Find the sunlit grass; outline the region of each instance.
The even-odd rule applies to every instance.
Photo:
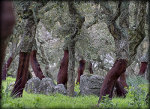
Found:
[[[10,96],[10,90],[6,96],[6,90],[7,84],[12,82],[16,80],[12,78],[7,78],[7,80],[5,81],[3,81],[3,85],[4,89],[3,90],[4,92],[2,102],[2,107],[5,108],[43,108],[96,108],[96,105],[98,101],[99,97],[94,95],[86,96],[79,95],[75,97],[71,97],[60,94],[42,95],[44,94],[30,94],[24,91],[23,93],[23,97],[14,99],[11,97]],[[114,98],[103,104],[101,102],[100,107],[101,108],[109,107],[112,108],[116,108],[114,107],[121,108],[129,108],[129,107],[133,108],[138,107],[138,106],[134,104],[134,95],[131,93],[133,93],[131,89],[134,89],[130,87],[129,88],[128,93],[126,97],[127,98]],[[142,96],[144,95],[140,94],[142,95],[138,98],[140,99],[141,98],[140,108],[148,108],[148,105],[145,104],[145,101],[142,101]],[[140,84],[141,89],[146,92],[148,91],[148,84]],[[79,85],[75,85],[75,90],[78,94],[79,92]],[[144,97],[145,99],[145,96]]]

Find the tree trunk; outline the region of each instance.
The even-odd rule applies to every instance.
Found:
[[[147,71],[148,76],[148,80],[149,80],[150,74],[150,26],[148,29],[148,36],[149,34],[148,38],[149,36],[149,40],[148,53],[148,73]],[[149,90],[146,96],[146,99],[145,100],[148,105],[150,102],[150,90]],[[150,19],[150,2],[148,2],[148,19]],[[148,20],[148,25],[150,25],[150,20]]]
[[[124,87],[120,81],[116,81],[115,87],[116,89],[116,95],[119,97],[125,97],[127,93],[127,92],[124,88]],[[124,73],[123,72],[123,74],[124,74]]]
[[[31,3],[33,2],[28,1],[24,1],[27,3],[22,3],[24,8],[23,9],[22,11],[26,14],[20,14],[22,15],[21,18],[23,18],[23,19],[25,23],[25,27],[24,25],[23,31],[21,45],[20,49],[20,53],[19,57],[20,56],[18,69],[17,74],[16,81],[14,87],[12,91],[11,96],[18,97],[22,97],[23,90],[27,81],[28,77],[28,72],[29,74],[28,70],[30,57],[30,53],[32,50],[32,48],[34,41],[36,30],[36,21],[35,23],[33,12],[31,8],[28,8],[32,5]],[[24,2],[23,0],[22,2]]]
[[[28,79],[27,80],[31,79],[32,77],[32,75],[29,69],[28,71]]]
[[[8,39],[9,39],[11,34],[12,34],[13,28],[15,24],[15,16],[13,4],[11,1],[2,1],[0,4],[1,10],[1,14],[0,25],[1,23],[0,31],[1,35],[0,33],[0,104],[1,104],[1,100],[2,96],[1,97],[2,89],[1,85],[2,81],[2,65],[5,57],[6,47],[7,49]],[[5,11],[8,10],[10,11]],[[0,106],[1,109],[1,105]]]
[[[73,31],[69,36],[68,45],[69,55],[69,59],[68,74],[67,90],[67,94],[70,96],[74,96],[74,92],[75,80],[75,69],[74,71],[75,65],[75,45],[78,38],[77,37],[76,38],[77,34],[81,34],[79,32],[79,30],[81,30],[83,23],[85,20],[86,19],[82,16],[81,15],[81,14],[75,6],[73,2],[71,1],[69,1],[68,4],[69,11],[69,15],[72,21],[71,22],[73,26],[71,27],[73,30]]]
[[[120,60],[116,60],[116,61],[111,69],[107,74],[103,82],[102,86],[100,90],[100,95],[98,103],[99,104],[102,98],[102,96],[110,95],[109,96],[109,98],[112,98],[113,91],[115,84],[117,81],[117,80],[120,76],[122,74],[125,72],[127,65],[127,61],[124,59],[118,59]]]
[[[138,74],[139,75],[144,75],[147,68],[148,62],[141,62],[141,65],[140,70]]]
[[[69,56],[69,52],[66,48],[66,50],[64,50],[64,56],[62,60],[61,61],[60,67],[57,77],[57,84],[64,84],[67,89],[67,84],[68,76],[67,72],[68,74],[68,68]]]
[[[128,87],[128,86],[126,82],[126,76],[125,72],[122,74],[121,75],[118,80],[119,80],[119,81],[123,86],[124,87]]]
[[[85,68],[85,59],[84,61],[83,59],[79,61],[78,73],[77,82],[75,83],[80,83],[80,77],[83,73]]]
[[[75,66],[75,43],[73,40],[71,43],[70,42],[68,46],[69,52],[69,62],[68,71],[68,75],[67,90],[67,94],[70,96],[74,96],[74,92],[75,80],[75,68],[74,70]]]
[[[42,80],[42,78],[46,77],[44,76],[42,71],[40,67],[40,65],[37,60],[36,55],[37,51],[35,50],[33,50],[30,55],[30,62],[33,70],[36,76],[37,77]]]
[[[13,60],[12,56],[11,58],[10,56],[9,58],[6,63],[5,63],[3,68],[2,71],[2,80],[6,80],[7,73],[8,69],[11,64],[11,63]]]
[[[89,62],[89,70],[90,74],[93,74],[92,64],[93,63]]]
[[[17,39],[19,36],[17,38],[13,38],[12,43],[13,47],[12,45],[11,54],[11,55],[8,59],[6,63],[3,65],[2,74],[2,79],[5,80],[6,80],[7,73],[11,64],[15,57],[19,54],[20,46],[21,45],[20,43],[17,48],[17,44],[19,39]]]
[[[16,80],[15,85],[12,91],[11,96],[18,97],[22,97],[23,90],[27,81],[28,77],[28,72],[29,74],[28,70],[29,64],[30,53],[24,52],[20,52],[19,57],[19,64],[17,73],[17,77]]]

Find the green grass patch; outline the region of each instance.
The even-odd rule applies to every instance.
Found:
[[[7,90],[7,87],[10,83],[15,81],[15,79],[13,78],[8,77],[6,81],[3,81],[3,92],[2,97],[3,95],[2,102],[2,107],[5,108],[46,108],[96,108],[96,105],[98,101],[99,97],[97,96],[92,95],[86,96],[79,95],[75,97],[71,97],[60,94],[42,95],[44,94],[30,94],[24,91],[23,93],[23,97],[21,98],[17,98],[13,99],[10,95],[11,92]],[[110,99],[106,97],[106,98],[102,103],[101,101],[99,109],[100,108],[141,108],[148,108],[148,104],[145,103],[146,93],[147,95],[148,89],[148,85],[150,84],[143,82],[145,83],[140,84],[137,86],[130,86],[128,90],[128,95],[127,93],[126,98],[113,98],[111,101]],[[79,92],[79,85],[75,85],[75,90],[78,94]]]

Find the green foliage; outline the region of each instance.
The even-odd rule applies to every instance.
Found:
[[[100,107],[102,108],[106,108],[113,107],[113,102],[112,101],[108,96],[107,94],[106,96],[102,97],[102,102],[101,100]]]
[[[75,97],[71,97],[60,94],[43,95],[41,94],[30,94],[24,91],[23,93],[23,97],[14,99],[11,97],[10,96],[10,91],[7,90],[7,88],[8,84],[15,81],[15,79],[11,78],[8,77],[6,81],[3,81],[3,90],[2,97],[3,95],[2,103],[2,107],[5,108],[46,108],[87,108],[98,108],[96,105],[98,102],[99,97],[92,95],[88,96],[84,96],[80,95],[79,94]],[[138,84],[137,87],[134,87],[133,84],[129,86],[128,93],[126,96],[126,98],[113,98],[112,100],[107,96],[103,97],[106,98],[100,102],[99,108],[148,108],[148,106],[145,102],[145,100],[148,90],[148,85],[146,82],[142,83],[142,82]],[[75,87],[75,91],[78,93],[80,92],[79,88],[79,84],[76,84]],[[142,81],[145,81],[144,78],[141,78]],[[135,80],[136,84],[140,81],[138,81]],[[129,81],[130,77],[129,79],[128,77],[128,83]]]

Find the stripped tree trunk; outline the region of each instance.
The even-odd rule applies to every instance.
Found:
[[[19,42],[19,36],[24,33],[23,32],[22,29],[23,31],[24,21],[23,23],[21,19],[20,21],[21,17],[20,16],[16,14],[16,26],[15,24],[14,29],[11,40],[9,41],[13,43],[12,44],[11,54],[7,61],[7,63],[6,61],[4,66],[3,64],[3,69],[2,73],[3,77],[2,75],[3,80],[6,80],[7,73],[11,64],[17,55],[19,55],[20,45],[21,45],[20,43],[17,47],[17,45]],[[15,9],[16,13],[18,13],[17,10],[18,12],[17,8],[16,11]]]
[[[9,37],[12,33],[14,25],[15,25],[15,20],[16,22],[15,18],[13,3],[10,1],[2,1],[0,4],[1,10],[1,14],[0,25],[1,23],[0,31],[1,35],[0,33],[0,102],[1,105],[1,100],[2,96],[1,97],[2,93],[1,95],[2,89],[1,85],[2,81],[2,66],[5,56],[6,49],[8,44],[8,39],[11,37]],[[1,108],[1,106],[0,104],[0,108]]]
[[[75,46],[77,39],[77,37],[76,37],[80,30],[81,30],[83,23],[85,20],[86,19],[82,16],[81,15],[78,10],[75,6],[73,2],[72,1],[68,1],[69,14],[72,21],[71,23],[73,24],[73,27],[72,27],[74,31],[69,35],[68,45],[69,55],[69,59],[68,74],[67,90],[67,94],[70,96],[74,96],[74,92],[75,80],[75,68],[74,70],[75,66]]]
[[[6,63],[5,63],[3,68],[2,71],[2,80],[6,80],[7,72],[10,65],[13,60],[12,56],[11,58],[10,56],[9,58]]]
[[[92,64],[93,63],[89,62],[89,70],[90,74],[93,74]]]
[[[23,90],[27,81],[29,72],[28,73],[29,61],[30,53],[24,52],[20,52],[19,57],[19,66],[18,67],[17,76],[14,88],[13,89],[11,95],[17,97],[22,97]]]
[[[35,50],[33,50],[30,55],[30,61],[31,65],[36,77],[37,77],[42,80],[42,78],[46,77],[44,76],[42,71],[40,67],[40,65],[37,60],[36,55],[37,51]]]
[[[15,47],[15,50],[14,51],[12,51],[12,53],[11,56],[8,58],[7,62],[4,64],[4,66],[3,66],[3,70],[2,70],[2,78],[3,80],[6,80],[7,73],[10,66],[12,62],[15,58],[19,54],[20,46],[21,44],[19,44],[19,46],[17,48]],[[17,46],[17,43],[14,44]],[[15,40],[15,39],[14,39]],[[12,50],[13,50],[13,49]]]
[[[120,60],[116,60],[116,61],[111,69],[107,74],[103,82],[102,86],[100,90],[100,95],[98,103],[99,104],[103,96],[109,95],[109,98],[112,98],[113,90],[115,85],[118,85],[116,84],[118,77],[119,79],[119,76],[125,72],[127,65],[127,61],[124,59],[118,59]]]
[[[118,80],[119,80],[119,81],[123,86],[124,87],[128,87],[126,80],[126,76],[125,72],[122,74],[121,75]]]
[[[75,83],[80,83],[80,76],[84,74],[83,73],[85,68],[85,60],[83,59],[79,61],[78,73],[77,82]]]
[[[123,88],[125,87],[121,84],[123,83],[119,83],[121,82],[117,80],[115,85],[116,89],[116,95],[119,97],[125,97],[127,93],[127,91]],[[123,74],[124,74],[124,73],[123,72]]]
[[[140,70],[138,74],[139,75],[144,75],[147,68],[148,62],[141,62],[141,65]]]
[[[149,41],[148,54],[149,52],[148,57],[148,79],[149,81],[150,73],[150,26],[148,29]],[[146,99],[145,100],[148,105],[150,102],[150,90],[149,90],[146,96]],[[150,2],[148,2],[148,19],[150,19]],[[148,25],[150,25],[150,20],[148,20]]]
[[[22,97],[23,90],[27,81],[28,75],[29,62],[30,54],[31,50],[32,52],[32,48],[34,41],[34,40],[36,29],[36,24],[34,18],[33,13],[31,8],[28,7],[30,7],[32,2],[30,1],[21,1],[26,3],[23,3],[24,6],[23,11],[26,13],[22,15],[22,18],[24,18],[25,25],[23,29],[24,31],[23,35],[23,39],[21,43],[20,54],[19,63],[15,85],[12,91],[11,96],[18,97]]]
[[[39,65],[36,55],[37,57],[37,44],[35,38],[33,40],[32,51],[30,55],[30,63],[34,72],[35,76],[42,80],[42,78],[46,77],[44,76],[42,71],[40,67],[40,63]]]
[[[67,84],[68,76],[67,72],[68,74],[68,68],[69,56],[69,52],[66,48],[66,50],[64,50],[64,56],[62,60],[61,61],[60,67],[57,77],[57,84],[64,84],[67,89]]]
[[[145,21],[144,17],[145,11],[145,3],[142,2],[140,10],[141,14],[139,16],[139,24],[136,29],[136,30],[133,31],[128,29],[128,22],[126,17],[128,16],[128,11],[125,10],[127,9],[129,2],[127,1],[118,1],[118,5],[117,9],[115,13],[113,13],[113,10],[112,10],[107,2],[102,1],[101,4],[100,4],[103,9],[106,16],[106,23],[109,30],[114,39],[115,43],[115,52],[117,60],[112,68],[108,73],[106,76],[101,88],[99,102],[98,100],[98,105],[99,105],[101,98],[107,94],[108,94],[111,99],[112,96],[113,88],[115,85],[115,83],[120,76],[126,71],[126,69],[128,62],[132,61],[136,53],[137,48],[138,46],[141,42],[145,36],[144,29]],[[119,17],[120,17],[119,21],[120,26],[118,25],[116,21]],[[125,67],[121,66],[122,62],[123,60],[124,66]],[[121,78],[122,83],[125,82],[125,78],[124,77],[122,82]],[[120,61],[120,65],[118,65],[116,63],[118,63]],[[121,13],[125,15],[121,16],[120,15],[122,14]],[[115,77],[116,75],[116,78],[113,78],[113,76]],[[123,70],[119,69],[122,68]],[[115,71],[114,73],[112,72]],[[112,74],[109,73],[111,72]],[[110,76],[113,75],[112,77]],[[121,95],[123,95],[122,93]],[[115,65],[116,64],[116,67]]]

